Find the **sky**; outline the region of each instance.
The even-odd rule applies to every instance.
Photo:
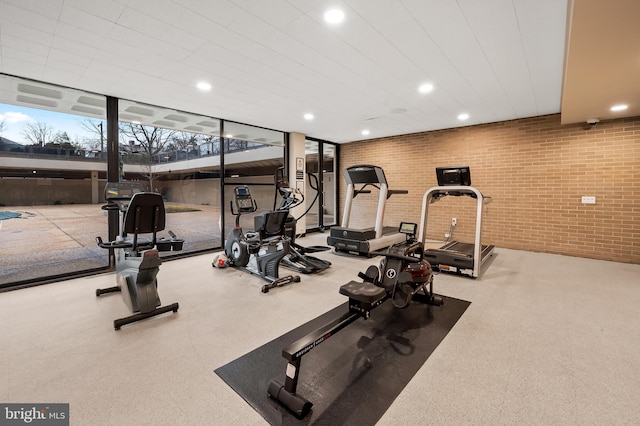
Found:
[[[67,114],[39,109],[35,109],[0,103],[0,122],[4,121],[4,130],[0,134],[4,138],[23,144],[31,144],[22,134],[25,125],[30,122],[32,123],[41,122],[46,123],[54,129],[54,133],[61,131],[66,131],[71,141],[81,140],[92,135],[81,127],[81,123],[87,119],[83,116]]]

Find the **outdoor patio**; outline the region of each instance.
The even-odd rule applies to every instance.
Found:
[[[99,248],[95,241],[96,235],[107,239],[107,217],[100,204],[73,205],[12,206],[0,208],[0,217],[0,285],[8,283],[102,267],[108,265],[107,250]],[[168,209],[166,230],[171,230],[181,239],[185,240],[183,252],[203,250],[220,246],[220,208],[216,206],[200,205],[190,207],[195,211],[182,211],[173,213]],[[163,252],[163,256],[176,254],[171,252]],[[169,237],[164,230],[159,236]]]

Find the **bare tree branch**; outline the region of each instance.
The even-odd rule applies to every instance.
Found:
[[[24,130],[21,133],[23,137],[35,145],[43,146],[53,141],[54,132],[54,128],[48,124],[43,122],[37,122],[33,123],[32,122],[25,124]]]

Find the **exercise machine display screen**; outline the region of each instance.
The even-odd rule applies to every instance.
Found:
[[[253,209],[253,201],[249,189],[246,187],[236,187],[235,192],[236,204],[238,209],[245,212]]]
[[[413,223],[403,222],[402,221],[399,228],[399,232],[405,234],[411,235],[415,235],[417,230],[417,224]]]
[[[144,187],[138,182],[108,182],[105,187],[105,200],[130,200],[135,193],[144,192]]]
[[[459,167],[437,167],[436,171],[438,186],[471,186],[470,170],[469,166],[461,166]]]

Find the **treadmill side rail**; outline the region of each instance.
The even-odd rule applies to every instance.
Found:
[[[452,194],[458,195],[462,194],[469,195],[477,200],[476,217],[476,225],[473,252],[470,265],[467,256],[461,255],[460,259],[461,264],[456,264],[456,256],[451,253],[451,266],[470,270],[470,276],[475,279],[479,276],[481,264],[493,253],[494,246],[482,246],[481,240],[483,207],[492,201],[491,197],[485,197],[477,188],[470,186],[437,186],[431,188],[426,191],[423,197],[418,237],[419,241],[426,243],[426,236],[428,212],[429,205],[435,201],[440,197]],[[432,259],[434,266],[438,265]],[[444,248],[434,251],[434,252],[443,250]]]

